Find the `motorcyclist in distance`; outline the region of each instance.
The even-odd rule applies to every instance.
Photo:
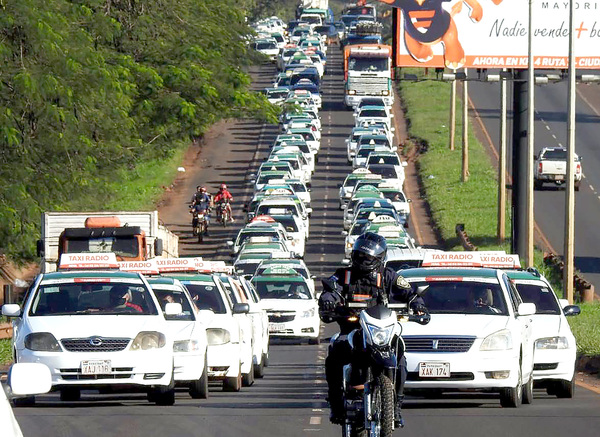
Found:
[[[192,224],[193,229],[195,229],[197,224],[196,222],[197,218],[197,214],[204,214],[206,222],[206,227],[204,233],[206,235],[208,235],[208,229],[210,222],[210,208],[212,205],[212,199],[210,195],[207,191],[206,187],[202,186],[197,186],[197,190],[192,197],[190,209],[190,213],[194,214]]]
[[[372,232],[367,232],[357,238],[352,250],[350,267],[338,268],[331,277],[322,281],[323,291],[319,299],[320,313],[324,322],[330,322],[326,314],[332,314],[338,308],[343,308],[344,304],[340,295],[348,302],[364,301],[372,298],[382,291],[396,303],[411,303],[411,307],[416,314],[426,314],[427,310],[422,299],[416,295],[407,281],[392,269],[383,267],[387,249],[385,238]],[[350,332],[360,327],[358,320],[353,322],[343,319],[338,321],[340,328],[339,336],[330,347],[330,351],[325,361],[325,371],[328,384],[328,398],[331,410],[330,419],[332,423],[342,424],[344,420],[343,389],[343,366],[355,360],[347,337]],[[406,378],[406,360],[403,355],[398,364],[396,375],[396,404],[394,421],[396,427],[403,427],[403,421],[400,413],[403,400],[403,389]],[[353,364],[353,369],[361,367]]]
[[[231,223],[234,221],[232,212],[231,203],[233,200],[233,196],[228,190],[226,184],[222,183],[218,192],[214,198],[214,204],[217,205],[225,201],[228,201],[228,210]]]

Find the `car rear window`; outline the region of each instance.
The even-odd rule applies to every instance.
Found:
[[[551,289],[546,286],[530,284],[518,284],[517,282],[516,287],[523,301],[527,303],[534,303],[536,306],[536,314],[545,314],[560,315],[561,310],[555,297]]]

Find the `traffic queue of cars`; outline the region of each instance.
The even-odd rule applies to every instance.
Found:
[[[285,44],[271,60],[277,63],[278,72],[272,87],[263,90],[269,100],[283,109],[280,119],[280,133],[270,146],[269,156],[250,177],[254,190],[252,197],[244,207],[247,223],[238,233],[235,239],[227,242],[231,252],[234,272],[252,283],[268,314],[268,328],[270,337],[305,339],[313,345],[319,342],[320,323],[314,279],[303,259],[310,234],[311,198],[311,183],[319,153],[321,138],[321,121],[319,113],[322,103],[320,92],[321,78],[325,74],[327,46],[323,37],[314,30],[322,22],[313,16],[310,21],[298,21],[293,29],[287,28],[284,32]],[[255,24],[258,41],[266,37],[279,19],[272,17]]]
[[[222,262],[210,262],[197,258],[159,258],[138,262],[118,262],[115,253],[62,254],[57,272],[39,274],[26,294],[22,305],[4,304],[1,313],[14,321],[13,354],[15,363],[42,363],[50,369],[52,389],[59,392],[62,401],[78,401],[82,390],[129,390],[146,392],[149,401],[161,405],[172,405],[175,401],[175,386],[185,386],[192,398],[208,398],[208,382],[220,382],[224,391],[239,391],[241,387],[252,385],[255,379],[263,377],[269,354],[269,324],[264,304],[252,282],[236,274]],[[35,398],[29,397],[22,402],[32,403]]]

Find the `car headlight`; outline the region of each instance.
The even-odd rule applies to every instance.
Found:
[[[33,333],[29,334],[25,337],[24,344],[25,348],[31,350],[35,351],[56,352],[62,351],[61,347],[56,339],[53,334],[46,332],[42,332],[38,333]]]
[[[136,336],[131,345],[130,350],[134,351],[141,350],[148,350],[161,348],[165,346],[166,342],[166,339],[163,333],[152,331],[142,331]]]
[[[315,316],[315,308],[311,308],[310,310],[304,311],[302,312],[301,317],[302,318],[310,318]]]
[[[174,352],[190,352],[199,351],[200,349],[200,343],[196,340],[181,340],[183,341],[178,341],[174,342],[173,349]]]
[[[493,351],[508,350],[512,349],[512,337],[510,331],[506,330],[501,330],[490,335],[485,338],[480,346],[480,350],[485,351]]]
[[[354,90],[349,90],[348,89],[347,94],[352,95],[356,94],[356,91]]]
[[[568,349],[569,345],[568,346],[568,341],[566,337],[555,336],[555,337],[542,338],[535,341],[535,349]]]
[[[389,90],[384,90],[380,93],[385,96],[389,95]]]
[[[230,342],[230,332],[224,329],[218,328],[210,328],[206,330],[208,345],[220,345],[225,344]]]
[[[352,196],[352,192],[345,192],[344,195],[344,197],[349,198]]]
[[[378,326],[368,325],[369,333],[374,344],[378,346],[381,346],[389,343],[392,334],[394,330],[394,324],[383,328],[376,327]]]

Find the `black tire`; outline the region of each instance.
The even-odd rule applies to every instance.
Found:
[[[533,375],[531,375],[528,382],[524,385],[523,386],[522,391],[523,389],[522,396],[522,403],[525,404],[532,404],[533,402]]]
[[[579,191],[580,189],[580,184],[579,182],[575,182],[574,187],[574,191]]]
[[[36,399],[35,401],[35,396],[31,396],[21,397],[12,399],[12,404],[16,407],[31,407],[35,405]]]
[[[198,243],[202,243],[203,241],[203,233],[199,232],[201,233],[198,233]]]
[[[81,397],[81,393],[79,388],[74,388],[68,387],[70,388],[65,388],[60,390],[60,400],[66,402],[72,402],[79,401]]]
[[[265,361],[265,354],[261,354],[261,362],[258,364],[253,365],[254,377],[259,379],[264,377]]]
[[[556,382],[555,385],[554,394],[559,398],[573,398],[575,389],[575,380],[573,376],[573,379],[569,381],[564,380]]]
[[[534,190],[541,190],[543,187],[543,182],[539,181],[535,180],[537,181],[534,181]]]
[[[501,389],[500,394],[500,403],[502,407],[507,408],[517,408],[521,405],[522,401],[522,396],[523,392],[522,387],[522,376],[520,368],[519,373],[518,381],[516,387],[510,388],[505,388]]]
[[[249,387],[253,385],[255,381],[254,374],[254,370],[252,365],[250,371],[246,374],[242,374],[242,386],[247,387]]]
[[[201,378],[195,381],[193,381],[189,388],[189,392],[190,396],[194,399],[206,399],[209,397],[208,380],[208,373],[206,359],[205,357],[204,369]]]
[[[372,405],[373,419],[379,421],[380,429],[379,437],[392,437],[394,426],[395,391],[391,381],[386,375],[380,375],[377,379],[373,390]]]
[[[264,367],[268,367],[269,365],[269,357],[268,353],[263,353],[262,362],[263,360],[264,366]]]
[[[235,377],[226,377],[223,381],[223,391],[228,392],[238,392],[241,390],[242,384],[242,377],[241,372]]]
[[[148,396],[148,400],[155,403],[160,406],[169,406],[174,405],[175,401],[175,384],[172,376],[169,386],[160,386],[155,388],[149,392]]]
[[[354,425],[348,424],[350,425],[342,425],[342,436],[345,437],[368,437],[367,429],[362,428],[360,430],[354,429]]]
[[[318,337],[316,338],[309,338],[308,340],[308,344],[311,345],[319,345],[320,343],[320,338]]]

